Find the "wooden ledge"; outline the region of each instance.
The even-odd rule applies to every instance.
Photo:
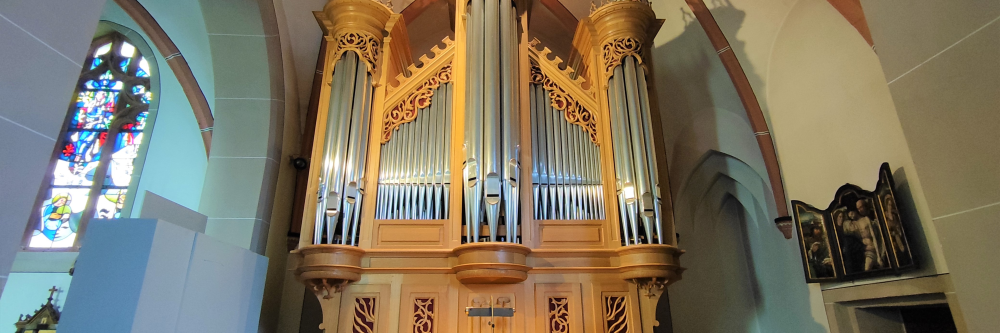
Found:
[[[528,274],[550,274],[583,273],[617,274],[625,280],[652,278],[662,279],[670,283],[678,280],[685,269],[680,266],[679,257],[686,252],[672,245],[660,244],[645,244],[609,249],[533,249],[520,244],[497,242],[484,242],[461,245],[453,249],[363,249],[356,247],[340,245],[310,245],[291,252],[302,255],[303,259],[294,272],[301,277],[328,278],[338,277],[350,281],[356,281],[360,274],[456,274],[463,283],[517,283],[526,279]],[[416,261],[407,259],[428,259]]]

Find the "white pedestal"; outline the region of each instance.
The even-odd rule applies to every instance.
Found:
[[[145,219],[120,219],[116,220],[92,220],[88,226],[58,329],[60,333],[95,332],[185,332],[241,333],[257,332],[268,258],[165,221]]]

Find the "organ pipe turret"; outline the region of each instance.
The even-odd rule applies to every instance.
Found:
[[[609,116],[615,175],[614,184],[621,228],[623,245],[648,244],[673,244],[673,229],[665,226],[673,224],[670,212],[663,209],[663,188],[670,188],[662,180],[658,167],[659,161],[654,130],[654,117],[647,78],[650,74],[644,59],[656,30],[662,23],[657,19],[646,1],[619,1],[597,8],[590,16],[596,31],[601,54],[599,80],[605,94]]]
[[[334,244],[357,246],[363,206],[370,197],[366,191],[365,182],[373,97],[376,89],[375,78],[381,58],[382,31],[392,12],[384,5],[367,0],[348,0],[329,2],[320,15],[328,22],[326,39],[335,47],[327,56],[333,74],[327,76],[325,105],[321,106],[323,116],[317,125],[316,135],[312,160],[315,167],[310,174],[315,180],[315,202],[312,217],[312,244]]]
[[[518,114],[518,65],[516,9],[510,0],[470,0],[468,7],[466,58],[467,62],[467,82],[465,114],[465,138],[463,148],[466,158],[463,169],[464,181],[464,208],[466,243],[472,243],[482,241],[518,243],[519,214],[520,138]],[[499,238],[499,227],[503,223],[505,227],[503,239]],[[487,225],[488,235],[481,235],[481,224]]]

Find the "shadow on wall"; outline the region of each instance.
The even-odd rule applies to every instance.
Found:
[[[901,211],[902,216],[908,217],[911,222],[906,225],[908,235],[907,240],[913,250],[914,261],[920,265],[917,269],[925,274],[933,274],[936,270],[934,260],[930,253],[930,246],[922,223],[912,223],[917,221],[918,214],[910,183],[904,168],[898,166],[893,173],[893,177],[896,186],[895,190],[898,209]]]
[[[683,8],[686,26],[680,35],[653,50],[657,73],[656,78],[670,167],[678,244],[687,251],[682,264],[688,268],[683,279],[669,289],[669,301],[661,299],[656,318],[662,323],[657,332],[825,332],[824,326],[814,321],[810,304],[810,293],[803,279],[796,240],[785,240],[771,220],[777,215],[760,152],[738,95],[701,26],[687,8]],[[731,6],[721,6],[712,11],[721,24],[741,26],[745,13]],[[752,68],[743,67],[751,81],[759,79]],[[736,53],[743,49],[743,41],[730,41]]]

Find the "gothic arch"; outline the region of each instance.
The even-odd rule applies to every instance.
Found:
[[[201,131],[206,153],[209,154],[212,137],[212,129],[214,125],[214,118],[207,100],[189,66],[178,48],[147,10],[136,0],[114,0],[139,26],[145,32],[164,58],[180,84],[192,108],[196,120]]]

